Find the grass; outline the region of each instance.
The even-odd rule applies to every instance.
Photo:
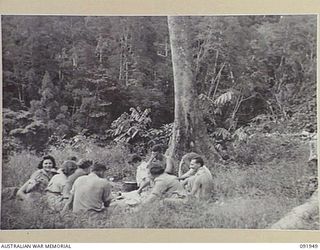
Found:
[[[306,160],[308,156],[308,145],[302,141],[286,141],[270,138],[266,139],[267,144],[260,138],[259,143],[264,145],[264,150],[260,147],[255,149],[259,155],[251,155],[250,164],[230,163],[226,165],[217,165],[215,169],[211,169],[214,175],[215,191],[213,198],[209,203],[202,203],[192,200],[187,204],[175,204],[162,202],[133,209],[129,208],[110,208],[96,218],[85,215],[80,216],[70,213],[63,215],[56,213],[51,213],[43,202],[26,215],[18,201],[14,200],[3,201],[2,210],[2,229],[53,228],[226,228],[259,229],[267,228],[277,221],[293,208],[305,202],[310,197],[306,185],[309,175],[306,166]],[[118,179],[134,177],[135,170],[130,168],[126,163],[126,156],[129,152],[124,146],[106,147],[102,148],[94,145],[85,145],[81,149],[68,145],[62,148],[54,147],[48,152],[58,159],[58,164],[71,155],[80,158],[88,158],[104,162],[109,168],[109,176]],[[3,166],[3,180],[4,186],[20,186],[35,169],[40,157],[26,151],[11,157]],[[309,225],[305,229],[319,229],[318,215],[311,215]],[[258,141],[254,141],[244,146],[250,151]]]
[[[271,223],[275,222],[280,219],[284,210],[288,211],[296,205],[292,199],[282,199],[280,203],[277,197],[267,197],[240,197],[214,203],[201,203],[196,201],[192,201],[187,204],[173,204],[161,202],[136,209],[124,208],[116,209],[112,207],[97,217],[93,219],[86,215],[77,215],[70,213],[63,215],[56,213],[50,213],[43,203],[43,204],[30,212],[25,216],[24,212],[20,207],[18,202],[13,200],[4,204],[2,212],[4,215],[2,221],[2,229],[33,229],[84,228],[228,228],[251,229],[261,229],[269,227]]]

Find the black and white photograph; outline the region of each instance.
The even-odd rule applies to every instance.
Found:
[[[211,15],[161,16],[27,15],[1,15],[2,67],[2,157],[1,230],[36,229],[92,229],[115,228],[172,229],[259,229],[282,230],[319,230],[319,206],[317,154],[317,15]]]

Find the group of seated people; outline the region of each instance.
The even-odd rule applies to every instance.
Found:
[[[58,170],[55,160],[52,156],[45,156],[39,164],[37,171],[33,173],[28,181],[18,190],[17,195],[20,199],[26,203],[25,208],[32,206],[36,206],[45,199],[50,209],[54,211],[63,213],[69,210],[76,212],[85,212],[89,211],[100,212],[109,206],[116,206],[121,204],[132,205],[153,203],[156,200],[170,200],[186,202],[192,197],[203,200],[208,200],[212,193],[213,179],[211,173],[205,165],[202,157],[195,153],[189,153],[182,157],[179,166],[178,176],[174,175],[175,169],[173,160],[164,155],[162,145],[156,145],[152,148],[151,156],[147,161],[143,161],[139,155],[134,154],[129,156],[128,163],[136,169],[136,181],[138,189],[131,192],[115,193],[113,189],[113,184],[106,178],[105,173],[107,168],[104,164],[81,158],[77,163],[75,159],[66,160]],[[189,169],[186,173],[182,173],[183,166],[187,164]],[[135,197],[135,202],[132,203],[132,197]]]

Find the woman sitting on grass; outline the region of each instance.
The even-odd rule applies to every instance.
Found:
[[[23,185],[17,192],[17,197],[26,202],[27,202],[25,209],[26,208],[33,204],[38,205],[40,198],[43,194],[50,180],[57,171],[55,159],[52,156],[48,155],[44,157],[38,165],[38,170],[31,175],[29,180],[25,183]]]
[[[60,211],[63,209],[64,205],[62,193],[65,186],[67,182],[68,176],[69,176],[74,173],[77,168],[77,164],[74,161],[68,160],[62,164],[61,170],[58,175],[53,176],[49,183],[47,188],[45,189],[47,198],[47,201],[50,209],[54,211]]]

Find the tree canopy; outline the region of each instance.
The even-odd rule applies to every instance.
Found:
[[[53,135],[68,137],[81,133],[85,133],[102,137],[108,135],[114,121],[131,108],[151,109],[149,114],[151,121],[145,129],[157,129],[174,121],[174,87],[168,27],[166,17],[132,16],[2,16],[3,76],[4,137],[26,141],[26,135],[31,136],[40,132],[45,138],[41,143],[47,142],[49,137]],[[297,16],[190,16],[190,37],[192,64],[196,91],[208,130],[213,137],[224,139],[239,128],[259,121],[268,119],[288,121],[288,129],[296,130],[304,127],[306,123],[316,123],[316,16],[309,15]],[[23,113],[27,118],[20,118]]]

